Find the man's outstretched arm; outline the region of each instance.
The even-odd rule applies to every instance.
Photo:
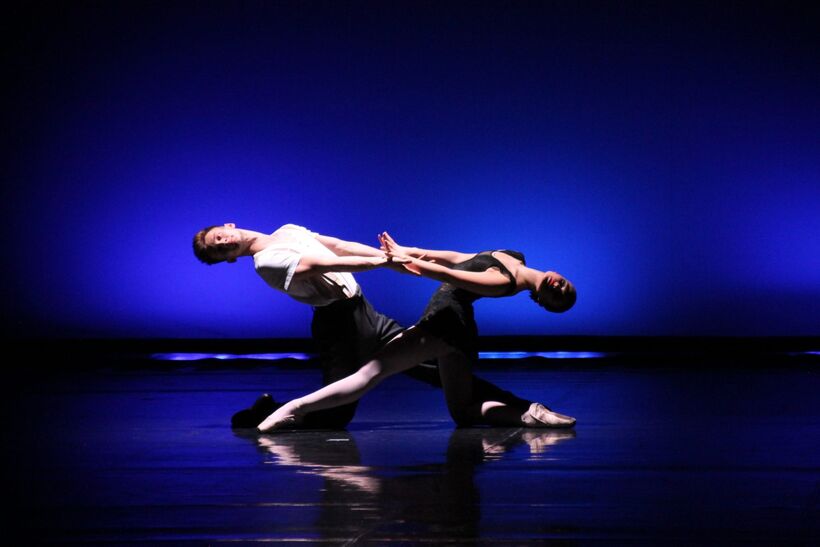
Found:
[[[316,239],[338,256],[382,257],[386,254],[380,249],[356,242],[348,241],[329,236],[317,235]]]
[[[319,275],[330,272],[360,272],[382,267],[390,263],[391,259],[387,258],[383,253],[379,256],[335,256],[331,257],[310,255],[311,254],[302,255],[300,259],[295,271],[295,276],[310,276]],[[393,259],[393,261],[399,261],[402,259]]]

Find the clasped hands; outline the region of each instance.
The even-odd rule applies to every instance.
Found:
[[[395,241],[387,232],[383,232],[377,236],[380,243],[380,248],[388,259],[386,266],[391,268],[401,273],[408,273],[416,275],[421,275],[421,270],[414,262],[414,258],[410,256],[407,248],[399,245]]]

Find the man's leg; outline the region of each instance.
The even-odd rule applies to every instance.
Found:
[[[375,311],[362,295],[348,300],[336,302],[328,306],[316,308],[311,327],[313,340],[317,350],[322,371],[323,385],[327,385],[353,374],[377,352],[404,330],[396,321]],[[300,428],[323,428],[334,429],[343,428],[353,419],[358,402],[353,403],[307,414]],[[255,427],[281,405],[268,397],[263,396],[250,408],[235,414],[232,423],[234,427]],[[415,377],[435,387],[441,387],[438,370],[434,365],[426,365]]]
[[[347,300],[336,302],[328,306],[317,308],[314,312],[311,328],[314,342],[317,346],[322,374],[323,385],[327,385],[355,373],[364,362],[360,357],[361,326],[358,317],[357,310],[360,306],[359,297]],[[307,414],[300,428],[338,429],[346,427],[354,416],[358,403],[357,401],[348,404]]]
[[[327,385],[355,373],[363,362],[359,357],[359,337],[355,311],[359,304],[354,298],[315,309],[311,326],[313,341],[316,347],[322,371],[322,385]],[[299,429],[343,429],[350,421],[355,413],[357,401],[340,407],[315,412],[306,415]],[[274,402],[270,396],[262,395],[250,408],[237,412],[232,418],[232,427],[254,428],[283,404]]]

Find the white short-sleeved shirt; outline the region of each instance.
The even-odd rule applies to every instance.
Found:
[[[295,271],[303,255],[322,256],[335,256],[335,254],[316,239],[317,234],[303,227],[287,223],[271,234],[275,242],[253,255],[255,270],[265,281],[270,286],[285,293],[298,301],[314,306],[325,306],[335,301],[345,299],[360,294],[359,286],[351,274],[344,272],[333,272],[293,280]]]

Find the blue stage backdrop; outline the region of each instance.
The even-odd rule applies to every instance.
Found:
[[[308,337],[311,310],[266,287],[248,260],[210,267],[197,263],[190,250],[193,233],[205,225],[227,222],[266,232],[291,222],[328,234],[375,244],[377,231],[390,230],[401,244],[471,251],[503,247],[522,250],[533,267],[559,270],[577,283],[578,306],[564,316],[545,313],[524,295],[478,303],[477,314],[483,335],[820,335],[820,43],[811,3],[671,2],[159,2],[31,2],[4,8],[7,89],[3,202],[6,250],[4,311],[7,337]],[[417,319],[436,283],[377,270],[357,275],[375,307],[409,325]]]

